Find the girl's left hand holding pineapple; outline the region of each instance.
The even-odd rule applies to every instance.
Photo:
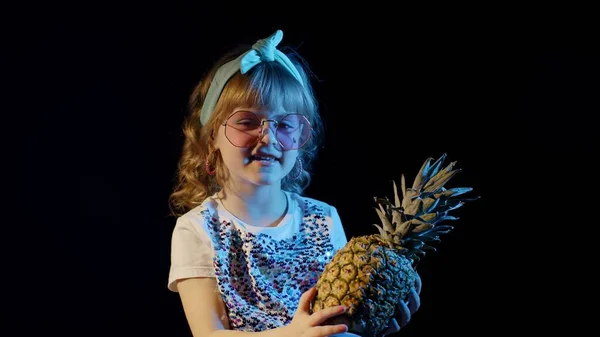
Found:
[[[398,332],[403,327],[407,325],[411,319],[412,315],[420,308],[420,297],[419,295],[421,291],[422,283],[418,274],[417,273],[414,287],[409,294],[407,302],[401,301],[396,309],[397,313],[396,318],[392,318],[383,334],[382,334],[377,337],[383,337]],[[362,337],[356,334],[348,332],[331,335],[330,337]]]
[[[381,337],[398,332],[401,328],[407,325],[411,319],[412,315],[419,309],[420,305],[420,295],[422,284],[420,277],[417,272],[415,283],[415,287],[411,289],[411,292],[409,293],[407,302],[402,301],[401,300],[396,309],[397,313],[397,317],[392,319],[388,325],[388,327],[384,333],[379,337]]]

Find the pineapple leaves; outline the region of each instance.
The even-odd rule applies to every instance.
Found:
[[[430,170],[427,171],[429,172],[424,172],[424,178],[425,180],[429,180],[437,174],[444,160],[446,159],[447,155],[445,152],[444,154],[434,162],[431,166]]]
[[[441,225],[439,226],[435,226],[427,230],[421,232],[415,233],[413,234],[418,238],[433,238],[438,236],[441,235],[449,233],[454,228],[453,226],[445,225]]]
[[[410,249],[419,249],[424,246],[424,242],[422,240],[418,240],[413,238],[408,238],[404,240],[403,245],[403,246]]]
[[[456,196],[464,194],[472,191],[473,189],[469,187],[456,187],[458,188],[453,188],[445,190],[442,194],[444,196],[450,197],[451,196]]]
[[[421,185],[423,181],[427,179],[428,173],[430,169],[430,164],[433,159],[434,158],[428,158],[421,167],[417,175],[413,184],[412,189],[416,190],[421,189]]]
[[[432,228],[435,225],[428,223],[424,223],[417,225],[413,230],[413,232],[421,232],[428,229]]]
[[[394,204],[395,207],[399,207],[401,206],[401,202],[399,198],[398,193],[397,187],[395,181],[393,181],[394,197],[395,197]],[[403,190],[403,199],[405,192],[403,188]]]
[[[428,245],[425,244],[422,248],[422,250],[427,251],[429,251],[434,252],[438,250],[435,247]]]
[[[443,205],[437,207],[437,211],[440,212],[448,212],[456,209],[464,205],[465,203],[464,201],[460,200],[448,200],[450,201],[446,201]]]
[[[402,174],[401,177],[401,184],[402,196],[404,200],[406,197],[406,183],[404,174]],[[399,207],[402,205],[400,204],[396,205]]]
[[[383,229],[380,225],[376,224],[373,225],[378,228],[379,232],[381,237],[384,238],[386,235],[385,231]]]
[[[424,192],[436,192],[440,190],[447,182],[459,172],[462,170],[460,169],[453,170],[454,166],[455,166],[456,162],[451,162],[445,169],[441,171],[433,177],[427,182],[423,188]]]
[[[440,199],[436,199],[427,197],[423,199],[422,210],[421,208],[420,213],[429,212],[435,208],[440,202]]]
[[[375,209],[379,217],[381,222],[383,225],[383,231],[380,230],[382,237],[384,233],[393,233],[394,231],[392,224],[386,214],[386,211],[380,203],[378,208]]]
[[[458,220],[459,218],[457,217],[445,214],[441,216],[440,216],[434,220],[432,224],[434,225],[434,226],[443,221],[450,220]]]
[[[396,229],[394,232],[395,235],[400,235],[401,237],[405,237],[410,230],[412,225],[412,224],[411,220],[400,223],[400,224],[397,225]]]
[[[438,216],[438,213],[437,212],[433,212],[431,213],[427,213],[417,217],[415,218],[421,222],[430,223]]]
[[[461,169],[455,169],[456,161],[452,162],[445,166],[443,163],[448,155],[444,154],[434,162],[432,158],[428,158],[422,165],[410,189],[407,187],[405,175],[401,174],[400,187],[392,180],[394,196],[393,202],[387,198],[374,197],[375,202],[379,205],[375,209],[380,221],[379,225],[375,224],[379,231],[381,239],[387,244],[417,261],[427,251],[435,251],[434,245],[440,242],[440,236],[449,233],[454,227],[447,225],[441,225],[445,221],[458,220],[459,218],[448,213],[463,206],[466,202],[479,199],[479,197],[469,198],[461,197],[465,194],[472,191],[472,187],[464,187],[446,188],[445,186]]]
[[[409,203],[407,201],[404,206],[403,204],[404,212],[405,214],[413,216],[418,213],[419,210],[423,201],[422,199],[418,198],[417,198],[413,201]],[[417,192],[411,190],[409,193],[410,194],[416,195]],[[405,199],[405,201],[407,200],[409,199]]]

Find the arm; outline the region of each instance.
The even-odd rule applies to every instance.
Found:
[[[216,283],[216,279],[206,277],[204,278],[188,278],[177,281],[177,287],[188,324],[194,337],[199,337],[208,336],[216,330],[229,329],[229,325],[224,304],[217,291],[215,293]]]
[[[228,337],[249,336],[247,332],[234,331],[230,330],[228,318],[222,298],[217,290],[216,279],[210,275],[213,274],[211,241],[204,229],[204,223],[199,221],[192,221],[187,217],[179,217],[172,235],[171,258],[171,267],[169,275],[168,288],[173,291],[179,293],[183,309],[190,329],[194,337]],[[279,329],[259,333],[259,337],[276,337],[283,336]]]
[[[230,330],[224,304],[216,287],[216,280],[212,278],[189,278],[177,281],[177,287],[188,323],[194,337],[293,337],[300,336],[323,337],[345,332],[347,328],[343,325],[319,326],[325,320],[342,312],[337,308],[329,308],[311,316],[308,312],[310,301],[314,295],[314,288],[308,291],[302,296],[298,310],[291,325],[260,332],[246,332]]]
[[[177,286],[188,323],[194,337],[243,337],[251,334],[257,337],[276,337],[283,336],[282,328],[275,329],[262,332],[252,333],[230,330],[228,319],[224,304],[218,291],[216,291],[216,280],[213,278],[190,278],[177,281]]]

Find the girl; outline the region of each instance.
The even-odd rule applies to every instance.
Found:
[[[327,336],[347,332],[346,325],[324,325],[325,320],[342,313],[345,308],[337,307],[311,314],[310,303],[315,294],[313,286],[330,257],[348,241],[335,206],[300,195],[310,182],[309,168],[319,146],[322,128],[308,76],[300,57],[291,51],[287,54],[277,49],[283,34],[278,31],[269,37],[222,58],[193,92],[190,102],[190,114],[184,125],[185,142],[178,169],[178,183],[169,200],[173,213],[178,216],[172,235],[171,265],[167,289],[179,293],[189,326],[195,337],[243,337],[246,332],[260,332],[265,336]],[[407,322],[419,305],[419,284],[408,304],[400,306],[400,324],[392,320],[389,332],[394,332]]]

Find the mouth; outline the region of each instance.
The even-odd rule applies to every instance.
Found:
[[[278,158],[275,157],[271,155],[263,154],[257,154],[249,157],[249,161],[252,162],[256,161],[265,164],[271,164],[279,161]]]

